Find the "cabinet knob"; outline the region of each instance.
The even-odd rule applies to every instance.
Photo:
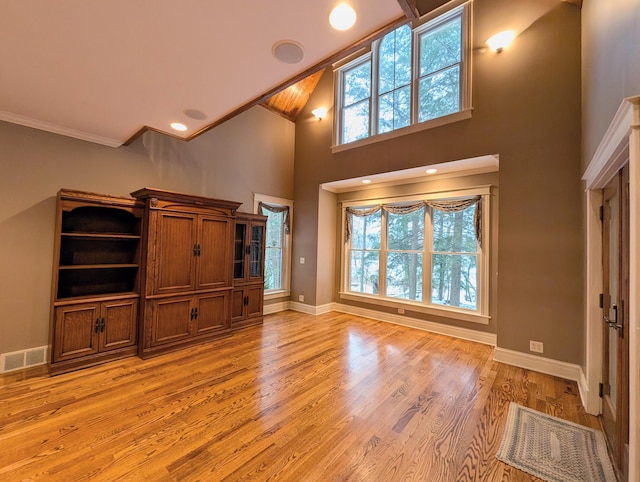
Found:
[[[94,329],[95,333],[97,334],[99,332],[100,328],[100,318],[96,318]]]
[[[105,326],[106,322],[104,316],[102,319],[101,317],[100,333],[104,332],[105,328]]]

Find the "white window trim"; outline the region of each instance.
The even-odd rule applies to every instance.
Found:
[[[409,195],[398,197],[353,200],[341,203],[341,239],[340,288],[339,295],[341,299],[400,309],[468,322],[488,325],[491,318],[489,314],[489,293],[490,273],[489,256],[491,244],[490,227],[490,207],[491,186],[479,186],[473,188],[451,191],[446,191]],[[483,204],[482,226],[483,242],[479,250],[478,260],[479,278],[478,310],[474,311],[448,307],[409,300],[353,292],[347,290],[349,273],[346,268],[348,244],[345,239],[344,222],[347,207],[358,207],[377,204],[387,204],[414,201],[438,199],[448,199],[473,196],[481,195]],[[425,257],[430,253],[425,245]]]
[[[282,277],[283,285],[282,289],[269,290],[265,290],[264,296],[264,300],[276,299],[291,296],[291,276],[292,236],[291,232],[293,228],[293,201],[288,199],[254,193],[254,213],[259,213],[259,203],[262,202],[264,203],[289,207],[289,218],[290,232],[284,235],[283,244],[283,256],[282,265],[283,275]]]
[[[381,134],[377,134],[378,96],[377,90],[378,52],[383,37],[374,41],[369,50],[355,54],[347,61],[334,64],[334,104],[336,112],[332,137],[332,154],[417,132],[468,119],[472,117],[472,20],[472,0],[454,0],[415,21],[412,26],[412,71],[411,98],[411,125]],[[459,14],[461,15],[462,29],[462,37],[460,71],[460,110],[451,114],[418,123],[417,103],[419,63],[419,35],[425,30],[429,30]],[[350,69],[365,61],[371,62],[371,87],[369,99],[369,137],[348,143],[342,143],[342,111],[343,79],[342,72]]]

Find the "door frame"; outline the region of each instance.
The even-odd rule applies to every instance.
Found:
[[[630,359],[629,364],[630,393],[629,408],[630,441],[629,446],[629,480],[640,480],[640,307],[631,301],[640,299],[640,201],[640,96],[624,99],[602,140],[593,158],[589,163],[582,178],[585,182],[585,251],[586,268],[585,277],[585,357],[583,379],[580,384],[582,398],[587,412],[596,415],[600,413],[599,385],[602,371],[602,311],[599,305],[599,296],[602,292],[601,237],[600,207],[602,203],[602,190],[625,164],[629,163],[630,217],[629,233],[630,237],[629,308],[630,313],[628,322]]]

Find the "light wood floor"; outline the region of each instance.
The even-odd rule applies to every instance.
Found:
[[[598,420],[584,412],[575,383],[493,362],[491,347],[343,314],[314,316],[285,312],[266,317],[264,326],[248,328],[224,340],[148,360],[133,358],[50,378],[36,372],[0,377],[0,481],[38,480],[217,481],[273,480],[294,481],[514,481],[535,479],[494,459],[500,441],[510,400],[597,429]]]

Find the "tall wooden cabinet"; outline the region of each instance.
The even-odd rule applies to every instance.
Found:
[[[145,203],[145,223],[147,234],[143,254],[143,262],[146,266],[142,290],[144,298],[141,312],[139,356],[148,357],[229,334],[231,330],[230,317],[231,298],[233,286],[233,252],[235,215],[240,203],[147,188],[143,188],[130,194]]]
[[[240,213],[236,216],[234,239],[233,284],[231,314],[231,323],[233,329],[262,322],[263,316],[264,284],[264,269],[266,216]]]
[[[132,199],[62,189],[58,194],[50,335],[51,354],[50,373],[55,374],[135,354],[144,358],[228,335],[235,329],[262,321],[266,216],[236,213],[241,203],[147,188],[132,192]]]
[[[137,330],[140,277],[140,247],[142,236],[143,205],[133,199],[62,189],[57,199],[50,341],[51,349],[49,367],[52,374],[60,373],[135,354],[137,350]]]

